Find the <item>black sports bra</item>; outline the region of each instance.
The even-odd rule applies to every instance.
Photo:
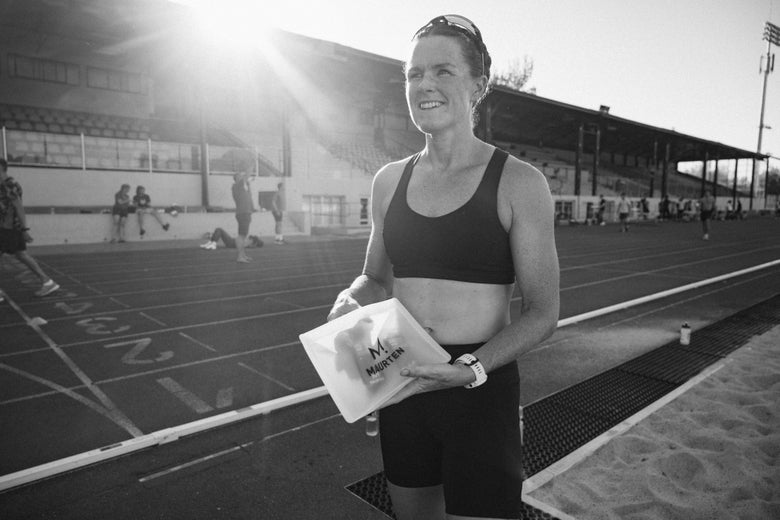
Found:
[[[407,164],[390,203],[385,217],[383,239],[396,278],[418,277],[490,284],[510,284],[515,281],[515,275],[509,237],[498,216],[497,203],[498,186],[507,156],[506,152],[496,148],[474,195],[465,204],[452,212],[439,217],[428,217],[415,212],[408,206],[407,193],[412,172],[419,158],[419,153],[412,157]]]

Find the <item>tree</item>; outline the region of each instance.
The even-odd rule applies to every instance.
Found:
[[[525,55],[521,63],[520,59],[516,58],[511,60],[508,67],[499,71],[498,73],[494,75],[492,81],[494,85],[506,87],[533,94],[536,94],[536,88],[527,86],[533,73],[533,69],[534,65],[533,61],[529,56]]]

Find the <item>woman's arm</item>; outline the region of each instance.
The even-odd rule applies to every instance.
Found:
[[[362,274],[356,278],[350,286],[339,294],[328,316],[329,321],[363,306],[385,300],[392,291],[392,268],[384,246],[383,234],[384,218],[387,207],[387,201],[391,186],[393,168],[391,164],[378,172],[372,184],[371,207],[372,228],[367,248]]]
[[[559,316],[559,267],[554,235],[554,204],[545,178],[539,171],[521,162],[506,175],[506,186],[501,186],[511,198],[511,219],[510,238],[518,288],[522,299],[521,313],[515,320],[474,353],[481,361],[487,372],[513,361],[537,346],[554,333]]]

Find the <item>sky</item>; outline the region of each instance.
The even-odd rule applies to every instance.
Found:
[[[285,0],[270,2],[263,0],[175,0],[228,14],[224,19],[235,28],[238,20],[257,21],[299,34],[330,41],[399,60],[407,59],[411,35],[429,20],[440,14],[462,14],[476,23],[493,58],[495,74],[528,56],[535,66],[529,85],[535,87],[538,96],[598,111],[600,105],[608,105],[612,115],[752,151],[756,151],[764,76],[759,70],[762,56],[767,54],[767,41],[763,40],[764,24],[769,21],[780,27],[780,0],[359,0]],[[764,124],[773,128],[764,131],[761,151],[780,157],[780,61],[775,72],[768,77]],[[780,53],[780,47],[772,46],[772,53]]]

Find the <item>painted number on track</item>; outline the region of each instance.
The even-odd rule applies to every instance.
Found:
[[[122,357],[122,363],[129,365],[139,365],[157,363],[163,362],[171,359],[174,355],[172,351],[166,351],[160,352],[155,358],[142,358],[141,356],[147,348],[152,342],[151,338],[144,338],[140,339],[121,342],[105,345],[104,348],[115,348],[128,346],[132,347]]]
[[[88,318],[76,322],[76,325],[83,327],[88,334],[99,335],[117,334],[129,330],[131,326],[125,325],[113,329],[109,329],[109,324],[106,322],[111,322],[116,321],[117,318],[113,317],[97,317],[93,318]]]
[[[92,307],[94,303],[88,302],[72,303],[58,302],[54,306],[66,314],[70,315],[79,314]]]

